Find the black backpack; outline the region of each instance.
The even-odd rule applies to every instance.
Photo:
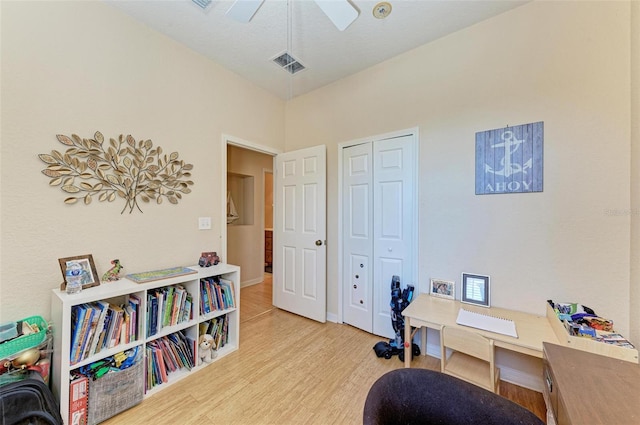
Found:
[[[36,372],[30,371],[27,379],[13,382],[0,386],[0,423],[3,425],[63,425],[63,421],[61,417],[58,405],[49,387],[45,385],[40,375]]]

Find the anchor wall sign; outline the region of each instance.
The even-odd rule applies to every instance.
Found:
[[[532,123],[480,132],[476,133],[476,157],[475,194],[493,194],[539,192],[543,192],[543,156],[544,122]]]

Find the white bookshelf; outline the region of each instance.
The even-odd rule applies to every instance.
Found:
[[[145,393],[145,398],[152,395],[238,349],[239,343],[240,272],[239,266],[221,263],[210,267],[188,266],[197,273],[144,283],[139,283],[123,278],[114,282],[102,283],[98,286],[86,289],[77,294],[69,294],[59,289],[52,289],[51,314],[54,336],[54,347],[51,380],[54,394],[60,401],[60,412],[65,423],[69,423],[69,379],[71,372],[83,366],[131,348],[139,346],[144,354],[146,344],[165,335],[180,331],[197,341],[199,324],[217,317],[228,315],[228,343],[218,351],[218,355],[213,362],[198,365],[199,355],[196,348],[194,355],[195,366],[190,372],[182,369],[169,375],[169,381],[154,387]],[[72,306],[103,300],[116,304],[124,302],[129,294],[136,294],[141,300],[140,312],[138,320],[139,340],[106,349],[75,364],[70,364],[72,329]],[[164,327],[155,335],[147,336],[147,293],[155,289],[181,284],[193,297],[192,312],[193,319],[173,326]],[[216,311],[204,314],[200,310],[200,279],[217,276],[233,282],[235,297],[235,308]],[[144,367],[140,373],[145,373]]]

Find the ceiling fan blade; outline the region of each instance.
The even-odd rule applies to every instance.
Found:
[[[239,22],[244,23],[248,23],[260,7],[265,0],[236,0],[226,13],[226,17],[227,16]]]
[[[354,7],[348,0],[315,0],[316,3],[340,31],[344,31],[359,15],[359,10]]]

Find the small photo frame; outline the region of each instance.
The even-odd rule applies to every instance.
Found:
[[[462,281],[461,302],[486,307],[490,307],[490,280],[489,276],[466,273],[462,273]]]
[[[437,297],[449,299],[455,299],[455,282],[432,278],[430,281],[430,295]]]
[[[63,277],[63,282],[60,286],[60,290],[62,291],[66,290],[66,271],[68,266],[78,267],[81,269],[82,281],[82,288],[84,289],[100,285],[99,279],[92,256],[93,255],[80,255],[82,256],[68,257],[58,259]]]

